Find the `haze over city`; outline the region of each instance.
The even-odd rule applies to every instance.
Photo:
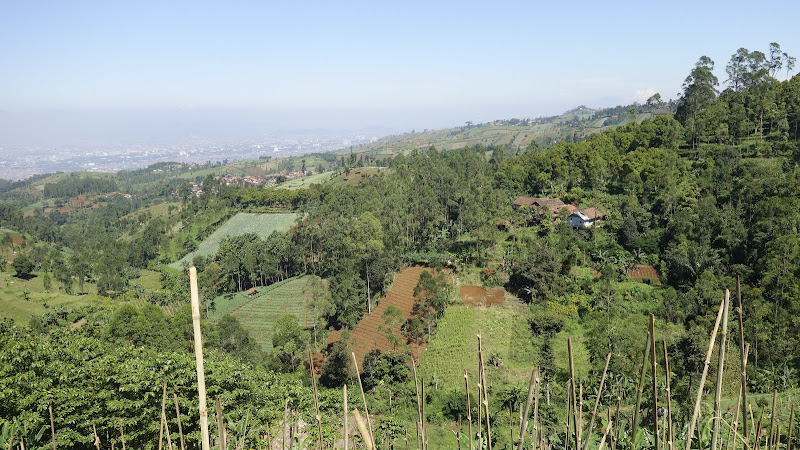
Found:
[[[448,127],[514,117],[524,118],[558,114],[581,103],[594,108],[642,102],[658,91],[664,100],[677,98],[682,81],[702,54],[716,61],[715,73],[724,82],[724,65],[739,46],[766,52],[770,42],[777,42],[791,55],[800,51],[800,37],[796,31],[797,3],[786,1],[770,2],[784,13],[754,21],[745,2],[675,2],[665,3],[585,2],[556,3],[512,2],[495,7],[485,2],[405,2],[388,5],[370,2],[317,2],[309,4],[244,1],[229,3],[172,1],[124,3],[110,2],[7,2],[0,6],[0,58],[5,62],[0,79],[0,157],[5,161],[33,148],[43,154],[63,152],[65,148],[142,145],[152,149],[198,142],[278,146],[286,136],[323,136],[336,145],[416,129]]]

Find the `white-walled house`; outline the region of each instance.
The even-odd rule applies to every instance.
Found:
[[[588,208],[582,211],[577,211],[570,214],[567,220],[569,225],[575,228],[589,228],[597,224],[597,223],[604,215],[595,208]]]

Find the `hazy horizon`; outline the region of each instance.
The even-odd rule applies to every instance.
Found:
[[[763,7],[779,9],[782,13],[757,22],[744,2],[601,3],[580,1],[567,3],[510,2],[495,8],[483,2],[409,2],[389,4],[364,2],[294,4],[240,0],[224,3],[174,2],[51,2],[44,6],[27,2],[0,3],[0,57],[5,62],[0,81],[0,148],[12,146],[169,142],[191,139],[255,139],[285,129],[321,129],[331,132],[378,129],[390,134],[506,119],[557,115],[580,104],[596,108],[642,102],[658,91],[664,100],[677,98],[682,83],[700,56],[707,55],[716,62],[715,74],[725,82],[724,66],[739,47],[766,52],[770,42],[778,42],[791,56],[800,54],[800,39],[793,21],[800,9],[796,2],[777,1]]]

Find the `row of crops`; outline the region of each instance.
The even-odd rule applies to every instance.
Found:
[[[249,233],[254,233],[263,238],[268,236],[275,231],[283,233],[288,231],[296,224],[297,213],[264,214],[238,213],[199,244],[196,250],[188,254],[178,261],[169,266],[180,270],[191,264],[195,257],[200,256],[208,257],[216,254],[222,241],[227,237],[243,235]]]
[[[226,314],[232,314],[250,334],[251,338],[255,340],[265,351],[271,351],[272,344],[273,327],[278,318],[286,314],[292,314],[299,318],[301,325],[310,326],[313,322],[313,317],[308,309],[310,298],[306,291],[310,277],[305,276],[291,278],[275,284],[261,288],[256,288],[258,293],[250,295],[246,292],[222,295],[214,300],[215,307],[209,318],[214,322]]]

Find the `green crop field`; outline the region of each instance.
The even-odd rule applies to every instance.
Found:
[[[197,250],[188,254],[178,261],[170,265],[170,267],[181,270],[192,262],[195,256],[210,256],[216,253],[222,240],[230,236],[237,236],[249,233],[254,233],[262,237],[267,237],[274,231],[285,232],[293,227],[297,217],[296,213],[264,214],[238,213],[197,246]]]
[[[237,318],[250,335],[263,349],[268,351],[272,349],[272,341],[273,327],[278,318],[286,314],[292,314],[298,317],[301,325],[310,326],[313,322],[313,317],[307,307],[311,297],[305,294],[306,288],[311,278],[306,275],[285,280],[263,288],[258,288],[258,294],[250,295],[244,292],[219,296],[214,301],[215,308],[209,315],[210,320],[216,321],[226,314],[230,314]]]
[[[456,305],[448,307],[442,319],[438,323],[436,333],[431,339],[420,363],[420,373],[426,380],[437,381],[440,387],[449,390],[463,389],[464,379],[464,369],[468,371],[472,383],[477,379],[477,336],[479,329],[482,334],[484,356],[487,361],[494,355],[503,363],[497,367],[491,366],[487,367],[487,379],[504,379],[514,384],[526,383],[529,378],[532,367],[538,363],[541,343],[531,338],[530,327],[527,322],[525,305],[509,303],[503,305],[490,308],[475,308],[465,305]]]

